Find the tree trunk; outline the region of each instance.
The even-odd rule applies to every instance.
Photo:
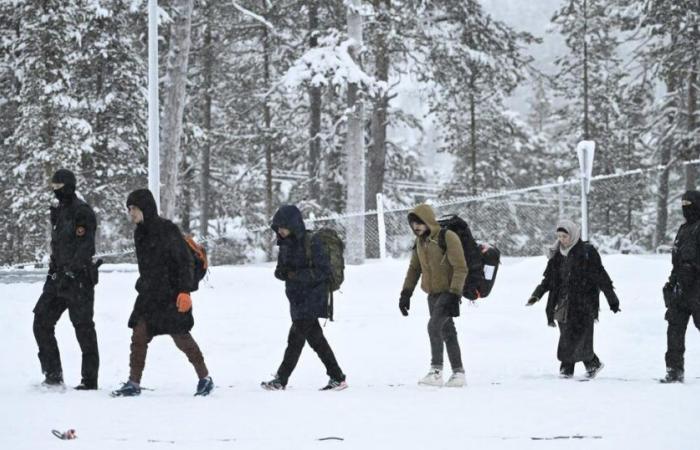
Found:
[[[668,223],[669,172],[670,169],[669,164],[671,160],[673,141],[673,136],[670,135],[661,143],[660,164],[666,168],[660,173],[657,197],[657,215],[656,228],[654,238],[654,248],[659,249],[657,248],[665,243]],[[676,85],[674,75],[669,75],[666,81],[667,89],[667,93],[672,99],[675,95]],[[667,129],[673,128],[674,117],[673,112],[667,113]],[[666,108],[673,110],[673,104],[669,104]],[[670,102],[675,104],[675,99]]]
[[[371,139],[370,148],[368,154],[368,160],[366,181],[365,204],[368,210],[373,210],[377,208],[376,193],[383,193],[384,182],[386,169],[386,141],[389,98],[389,92],[384,90],[373,98],[373,108],[370,127]],[[375,79],[387,83],[389,74],[390,58],[387,40],[387,31],[389,27],[390,15],[389,17],[390,0],[373,0],[378,30],[375,45]],[[368,257],[379,257],[379,249],[373,242],[369,242],[366,249]],[[373,216],[367,216],[367,227],[377,227],[376,221]]]
[[[176,205],[178,190],[178,175],[182,153],[180,149],[186,93],[188,59],[191,41],[191,19],[193,7],[193,0],[173,0],[173,22],[171,26],[169,45],[170,45],[165,80],[165,101],[163,107],[162,131],[163,135],[161,140],[163,144],[161,148],[163,180],[162,189],[161,213],[163,217],[173,219],[176,215]]]
[[[351,82],[348,86],[348,109],[349,113],[346,149],[347,164],[346,177],[347,190],[346,213],[362,213],[365,209],[365,182],[363,106],[360,96],[360,85]],[[365,254],[365,239],[364,216],[350,217],[346,236],[347,244],[347,259],[349,264],[360,264],[364,262]],[[348,4],[347,12],[348,34],[350,39],[354,41],[350,49],[351,56],[359,64],[362,45],[362,19],[360,14],[361,0],[350,0]]]
[[[211,29],[213,25],[212,14],[213,7],[211,3],[207,4],[206,18],[207,22],[204,37],[204,65],[203,69],[204,91],[203,125],[206,135],[206,140],[202,149],[201,164],[199,175],[200,207],[199,234],[201,239],[205,239],[208,237],[211,206],[210,183],[211,168],[210,164],[212,135],[212,99],[214,58],[213,54]]]
[[[688,103],[687,107],[688,111],[688,143],[687,156],[688,160],[692,160],[698,158],[695,141],[694,137],[696,133],[697,121],[696,122],[697,101],[698,65],[699,61],[696,55],[689,70],[688,83]],[[685,169],[686,181],[685,185],[687,190],[693,190],[697,189],[697,164],[687,164]],[[696,26],[694,35],[697,35],[697,26]]]
[[[471,190],[473,195],[476,195],[478,191],[477,186],[478,181],[477,174],[477,145],[476,116],[475,108],[476,110],[476,74],[472,73],[470,80],[470,92],[469,96],[470,110],[470,149],[469,149],[471,172],[472,176],[471,183]]]
[[[265,200],[266,216],[267,220],[271,220],[273,213],[273,183],[272,178],[273,162],[272,157],[274,141],[273,143],[272,117],[271,110],[269,103],[269,98],[266,96],[263,103],[264,111],[265,133],[264,152],[265,150]],[[271,87],[271,65],[270,56],[271,52],[270,43],[270,35],[267,27],[263,26],[264,77],[264,88],[267,93]],[[269,260],[273,258],[274,243],[271,239],[267,243],[266,252]],[[267,21],[268,15],[266,10],[265,18]]]
[[[322,97],[321,87],[312,85],[309,89],[310,113],[310,130],[308,170],[309,174],[309,199],[313,201],[319,202],[321,194],[321,179],[320,175],[321,157],[321,142],[320,138],[321,124],[321,119]],[[308,9],[309,31],[310,36],[309,43],[309,48],[316,48],[318,44],[319,23],[318,16],[318,0],[312,0],[308,2]]]

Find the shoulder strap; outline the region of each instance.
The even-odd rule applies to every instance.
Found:
[[[441,228],[439,233],[438,236],[438,244],[444,254],[447,250],[446,237],[446,232],[449,231],[445,228]]]

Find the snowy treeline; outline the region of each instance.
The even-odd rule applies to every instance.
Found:
[[[564,36],[567,51],[559,56],[554,73],[545,73],[537,67],[537,37],[487,14],[478,0],[279,0],[251,1],[160,0],[160,33],[162,195],[166,214],[200,237],[220,238],[214,260],[231,262],[264,257],[271,249],[264,237],[239,230],[264,226],[280,202],[297,202],[306,213],[350,212],[348,204],[376,208],[376,192],[384,192],[390,205],[408,205],[416,201],[387,180],[410,180],[442,185],[442,197],[538,184],[577,173],[571,151],[580,139],[597,141],[596,174],[698,159],[700,137],[697,107],[700,5],[696,0],[562,0],[560,9],[551,12],[551,32]],[[31,260],[46,254],[48,233],[49,176],[61,166],[77,173],[80,193],[97,211],[100,227],[99,248],[119,248],[130,244],[131,229],[126,220],[124,200],[129,190],[146,185],[147,121],[147,20],[145,0],[4,0],[0,5],[0,231],[0,264]],[[633,189],[602,191],[595,204],[607,210],[603,235],[630,234],[630,209],[645,210],[645,229],[633,231],[652,249],[669,241],[668,214],[684,187],[696,186],[695,165],[689,165],[680,179],[679,170],[662,172],[651,184],[637,187],[653,194],[653,205]],[[531,91],[531,113],[521,116],[510,109],[507,99],[519,87]],[[426,162],[425,153],[436,150],[452,155],[449,173],[437,172]],[[308,178],[279,180],[277,171],[309,173]],[[365,166],[364,180],[346,165],[359,162]],[[349,150],[364,148],[364,158],[347,158]],[[420,93],[420,98],[404,99],[407,91]],[[351,39],[348,27],[362,38]]]

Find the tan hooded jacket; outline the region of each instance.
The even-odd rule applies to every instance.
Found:
[[[440,227],[430,206],[422,203],[414,209],[409,215],[414,214],[424,222],[430,229],[430,235],[416,238],[415,246],[404,282],[403,289],[412,292],[421,276],[421,289],[428,294],[436,294],[446,292],[450,292],[461,296],[468,270],[461,242],[456,233],[448,230],[445,234],[446,252],[441,249],[438,242]]]

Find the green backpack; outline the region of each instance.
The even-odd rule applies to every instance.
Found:
[[[312,239],[318,238],[329,257],[331,270],[331,277],[329,287],[330,292],[329,299],[329,307],[328,311],[330,320],[333,321],[333,292],[340,288],[344,280],[344,251],[345,245],[335,229],[328,228],[322,228],[316,231],[307,231],[307,239],[305,239],[305,247],[306,255],[309,266],[313,268],[313,261],[311,247]]]

